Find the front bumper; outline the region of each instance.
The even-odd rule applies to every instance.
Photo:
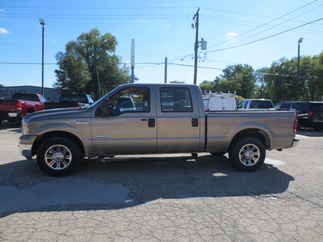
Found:
[[[38,136],[32,135],[22,135],[20,138],[19,145],[18,145],[20,149],[21,153],[25,158],[29,160],[32,159],[33,155],[32,152],[32,148],[33,144],[37,137]]]

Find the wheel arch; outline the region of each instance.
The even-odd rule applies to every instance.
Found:
[[[228,151],[231,150],[231,149],[236,142],[243,137],[253,137],[257,138],[265,145],[266,149],[270,149],[271,145],[271,140],[269,136],[266,131],[263,130],[258,128],[247,128],[242,130],[241,130],[237,133],[234,136],[231,140],[230,145],[229,143]]]
[[[43,134],[38,137],[37,138],[33,144],[32,149],[32,155],[36,155],[37,152],[40,146],[46,138],[47,139],[53,137],[64,137],[69,139],[75,142],[81,148],[82,156],[84,156],[86,155],[86,151],[84,146],[80,138],[74,134],[71,133],[66,131],[50,131]]]

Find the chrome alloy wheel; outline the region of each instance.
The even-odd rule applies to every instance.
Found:
[[[239,152],[239,159],[242,164],[247,167],[250,167],[256,165],[260,158],[260,150],[258,146],[254,144],[247,144],[243,146],[242,146]]]
[[[44,156],[46,165],[50,168],[54,170],[63,170],[65,169],[71,164],[72,160],[72,153],[69,148],[64,145],[59,144],[55,144],[55,145],[50,146],[46,151]]]

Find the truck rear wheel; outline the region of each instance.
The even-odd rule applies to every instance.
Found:
[[[266,155],[266,151],[265,146],[258,138],[254,137],[246,137],[238,140],[231,148],[229,152],[229,156],[232,163],[237,169],[245,171],[253,171],[258,169],[263,166]]]
[[[75,170],[79,167],[80,163],[81,157],[80,147],[74,142],[67,138],[59,138],[53,137],[48,139],[39,147],[37,154],[37,162],[40,169],[44,172],[52,176],[61,176],[66,175]]]

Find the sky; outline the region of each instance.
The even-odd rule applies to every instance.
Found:
[[[39,23],[40,18],[45,19],[45,62],[56,63],[55,55],[60,51],[64,51],[65,45],[68,41],[76,39],[81,33],[87,32],[96,27],[103,33],[111,33],[117,38],[118,44],[116,53],[125,64],[130,62],[130,45],[132,37],[136,43],[136,59],[135,74],[138,78],[138,82],[146,82],[155,83],[162,82],[164,78],[164,65],[139,63],[162,63],[167,56],[170,63],[193,65],[192,57],[194,44],[195,33],[191,26],[193,13],[200,7],[200,38],[204,38],[208,43],[208,53],[200,53],[199,66],[212,67],[212,69],[198,69],[198,83],[207,80],[214,80],[217,75],[221,74],[221,69],[233,64],[250,64],[256,69],[264,67],[281,58],[294,58],[297,54],[297,42],[300,37],[304,38],[301,48],[301,55],[316,55],[323,51],[323,21],[318,22],[281,35],[241,47],[212,52],[217,49],[235,46],[268,36],[319,18],[323,16],[323,0],[272,0],[268,1],[246,0],[228,0],[224,1],[204,0],[195,1],[191,0],[167,0],[159,1],[137,0],[121,0],[117,1],[101,0],[68,0],[43,1],[39,0],[0,0],[0,83],[6,86],[21,85],[41,85],[41,65],[13,64],[3,64],[8,62],[21,63],[41,63],[41,27]],[[168,80],[189,83],[193,83],[193,67],[168,64]],[[57,64],[45,65],[45,86],[52,87],[56,80],[55,71]]]

